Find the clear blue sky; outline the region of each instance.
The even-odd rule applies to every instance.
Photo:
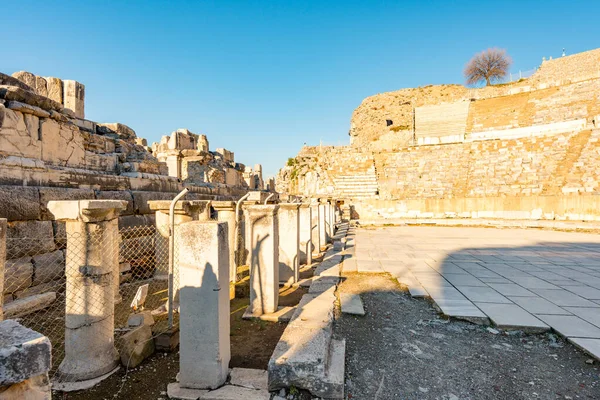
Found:
[[[272,175],[306,143],[347,144],[351,112],[369,95],[402,88],[442,83],[462,83],[462,67],[473,54],[488,47],[505,47],[514,60],[513,71],[526,70],[539,66],[542,56],[559,56],[564,46],[569,54],[600,46],[600,2],[596,1],[366,1],[149,1],[45,1],[4,1],[1,7],[3,37],[0,56],[0,71],[10,73],[24,69],[40,75],[79,80],[86,85],[86,116],[95,121],[125,123],[151,142],[180,127],[208,135],[211,148],[224,147],[235,152],[237,161],[250,165],[262,162],[265,175]]]

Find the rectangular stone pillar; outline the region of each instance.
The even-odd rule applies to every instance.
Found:
[[[50,201],[47,207],[57,220],[66,221],[67,244],[66,253],[66,281],[65,356],[58,369],[61,382],[90,380],[106,374],[118,366],[119,355],[114,345],[114,296],[115,281],[119,281],[119,272],[118,258],[113,256],[119,252],[118,225],[119,211],[126,208],[128,202],[119,200],[81,200],[77,201]]]
[[[217,212],[217,217],[218,221],[228,223],[228,235],[229,257],[230,274],[229,277],[230,282],[237,283],[237,269],[235,259],[235,246],[236,224],[236,217],[235,213],[236,207],[236,203],[232,201],[213,201],[212,206]]]
[[[313,249],[311,229],[312,227],[312,210],[309,204],[305,203],[300,205],[299,214],[300,214],[299,221],[300,226],[299,233],[300,246],[299,265],[312,265],[312,255]]]
[[[66,109],[70,109],[75,115],[79,119],[85,119],[85,86],[79,82],[72,80],[63,80],[63,104]]]
[[[320,202],[319,205],[319,245],[322,249],[329,242],[329,238],[327,226],[327,208],[328,204],[325,202]]]
[[[159,234],[156,238],[155,250],[156,266],[155,277],[158,279],[168,279],[169,246],[169,225],[170,227],[169,213],[171,201],[167,200],[152,200],[148,202],[149,208],[155,212],[155,219],[156,229]],[[210,209],[211,201],[205,200],[180,200],[175,206],[174,212],[175,216],[173,225],[178,226],[185,222],[198,221],[206,221],[210,219]],[[178,282],[178,271],[176,259],[175,258],[174,269],[175,282]]]
[[[310,207],[311,209],[311,241],[313,245],[313,255],[318,255],[320,252],[320,230],[319,207],[320,207],[318,203],[311,203]]]
[[[6,250],[7,223],[7,218],[0,218],[0,321],[4,320],[3,319],[3,303],[4,295],[3,297],[4,283],[5,272]]]
[[[292,284],[298,282],[299,278],[299,256],[300,252],[299,243],[299,203],[283,203],[279,205],[278,217],[279,233],[279,284]]]
[[[224,384],[227,378],[230,358],[230,303],[228,291],[229,283],[229,269],[228,227],[226,223],[214,221],[201,222],[196,221],[179,225],[176,234],[176,241],[179,245],[180,263],[180,272],[182,280],[186,284],[181,287],[180,296],[180,368],[178,384],[169,385],[170,393],[176,387],[192,389],[214,389]]]
[[[249,249],[248,259],[250,270],[250,304],[248,310],[248,315],[257,316],[277,311],[279,292],[279,242],[278,205],[249,205],[245,211],[245,221],[246,244]]]

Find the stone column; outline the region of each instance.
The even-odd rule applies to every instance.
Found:
[[[279,246],[278,223],[278,205],[250,205],[245,209],[246,231],[246,243],[250,251],[248,258],[250,269],[250,304],[248,310],[249,315],[256,316],[277,311],[279,292],[279,269],[278,250]]]
[[[217,212],[217,217],[218,221],[228,223],[228,236],[229,258],[230,273],[229,277],[229,281],[235,283],[237,280],[237,269],[235,259],[235,246],[236,224],[236,217],[235,213],[236,207],[236,203],[232,201],[213,201],[212,206]]]
[[[330,237],[332,240],[335,235],[335,200],[331,199],[329,202],[329,219]]]
[[[128,202],[119,200],[82,200],[78,201],[50,201],[47,207],[57,220],[66,221],[67,244],[66,255],[66,280],[65,356],[58,369],[62,381],[79,381],[97,378],[111,371],[118,365],[119,356],[114,344],[114,281],[118,279],[119,264],[115,262],[114,254],[119,252],[118,239],[118,219],[119,211],[126,208]]]
[[[318,203],[311,203],[310,207],[311,209],[311,240],[313,247],[313,254],[317,256],[320,252],[320,223],[319,214],[320,216],[319,209],[320,207]]]
[[[4,297],[3,293],[4,287],[5,265],[6,255],[6,245],[7,223],[7,219],[3,218],[0,218],[0,321],[4,320],[3,319],[3,301]]]
[[[299,237],[300,243],[299,264],[312,265],[312,256],[313,248],[311,231],[312,223],[312,210],[310,204],[305,203],[300,205],[299,213],[300,215],[300,230]]]
[[[213,221],[201,222],[196,221],[183,224],[176,230],[176,239],[180,247],[180,275],[185,285],[180,288],[180,358],[179,387],[190,389],[214,389],[224,384],[227,378],[230,358],[230,302],[228,293],[230,264],[228,244],[228,223]],[[169,388],[171,393],[174,387],[172,383]]]
[[[327,208],[328,204],[324,201],[319,202],[319,244],[320,248],[324,247],[329,242],[329,238],[327,226]]]
[[[279,205],[278,217],[279,233],[279,284],[292,284],[298,282],[299,278],[299,256],[300,252],[299,245],[299,203],[283,203]]]
[[[155,211],[156,218],[155,219],[156,229],[159,234],[156,238],[155,256],[156,258],[156,268],[155,277],[159,279],[168,279],[169,245],[169,227],[170,223],[169,216],[169,212],[171,201],[165,200],[158,200],[156,201],[148,201],[148,205],[151,210]],[[175,214],[175,225],[176,227],[183,223],[197,220],[206,221],[210,219],[210,201],[202,200],[195,200],[193,201],[183,200],[177,202],[174,212]],[[174,264],[174,271],[175,283],[178,283],[177,263]],[[177,242],[175,247],[177,250]]]

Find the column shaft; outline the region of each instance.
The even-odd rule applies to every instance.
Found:
[[[252,205],[247,207],[245,211],[246,217],[246,245],[249,249],[250,283],[250,303],[249,310],[250,314],[257,316],[267,313],[272,313],[277,310],[279,293],[279,254],[278,250],[279,244],[278,219],[277,214],[279,206],[275,205]]]
[[[203,222],[196,221],[179,225],[176,234],[179,251],[180,276],[183,284],[180,290],[180,367],[179,380],[181,388],[204,389],[214,389],[222,385],[227,380],[230,357],[230,302],[228,293],[230,268],[229,260],[228,231],[227,223],[212,221]]]

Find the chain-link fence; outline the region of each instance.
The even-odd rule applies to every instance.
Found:
[[[131,304],[141,287],[148,285],[144,308],[153,312],[155,323],[152,328],[153,336],[168,330],[168,286],[169,250],[168,227],[158,229],[154,226],[137,226],[125,228],[111,235],[108,228],[100,226],[95,230],[67,233],[62,223],[55,223],[55,230],[53,238],[36,232],[7,238],[7,256],[3,291],[4,301],[4,319],[16,319],[24,325],[47,336],[52,343],[53,363],[51,378],[60,381],[63,376],[73,380],[85,379],[85,370],[95,367],[78,364],[79,360],[69,360],[68,353],[75,354],[79,351],[91,353],[98,352],[99,364],[106,354],[87,343],[76,343],[80,339],[87,336],[115,335],[115,339],[129,330],[128,319],[132,311]],[[106,306],[109,294],[114,300],[114,309],[110,310]],[[112,358],[112,368],[116,356],[112,347],[107,357]],[[178,288],[177,272],[174,276],[174,287]],[[118,274],[113,269],[117,262],[119,270]],[[81,376],[76,375],[75,370],[83,371]],[[173,254],[177,263],[177,250]]]

